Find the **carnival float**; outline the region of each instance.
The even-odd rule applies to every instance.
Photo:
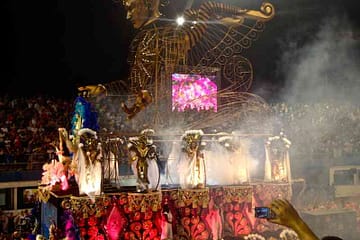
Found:
[[[261,97],[249,92],[253,78],[253,67],[250,61],[242,55],[260,35],[266,23],[274,17],[275,11],[273,4],[265,2],[256,9],[248,9],[220,2],[207,2],[187,4],[182,7],[183,22],[169,21],[166,9],[177,1],[149,0],[124,0],[122,3],[137,33],[131,45],[129,55],[130,73],[128,81],[118,81],[80,87],[78,96],[75,100],[71,129],[60,128],[56,149],[57,155],[43,166],[43,176],[38,192],[42,204],[41,209],[42,234],[49,239],[226,239],[278,239],[285,235],[296,240],[296,235],[290,230],[254,217],[254,206],[267,206],[273,198],[285,198],[290,200],[293,196],[289,150],[291,143],[276,125],[268,105]],[[102,110],[109,106],[116,111],[120,123],[114,130],[109,127],[109,114]]]

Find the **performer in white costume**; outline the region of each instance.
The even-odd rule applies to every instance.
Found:
[[[97,140],[97,136],[96,132],[90,129],[85,128],[78,131],[78,135],[81,139],[77,151],[76,156],[78,164],[77,170],[78,174],[78,181],[79,191],[80,195],[85,194],[93,198],[96,195],[100,195],[101,191],[101,182],[102,176],[101,161],[102,157],[101,144]]]
[[[181,151],[181,146],[180,142],[174,141],[171,146],[171,150],[168,157],[166,164],[165,174],[164,179],[164,184],[167,185],[179,184],[179,175],[177,167],[178,167],[180,153]]]
[[[207,185],[230,185],[234,183],[234,180],[232,174],[229,174],[229,171],[232,171],[233,166],[230,165],[230,152],[224,147],[223,140],[231,138],[228,133],[224,132],[220,132],[214,137],[210,143],[206,145],[206,151],[205,149],[206,159],[206,167]]]
[[[224,141],[221,139],[218,140],[223,143],[223,145],[228,153],[228,160],[231,167],[230,173],[232,177],[232,184],[241,184],[250,181],[249,168],[249,164],[251,157],[249,151],[249,143],[245,138],[241,138],[237,136],[236,132],[232,132],[232,134]]]
[[[188,130],[182,137],[183,148],[180,157],[178,168],[179,179],[181,188],[185,189],[188,188],[204,188],[206,184],[206,178],[204,154],[203,149],[204,143],[201,142],[202,138],[203,132],[202,130]]]
[[[286,137],[282,131],[278,136],[270,137],[268,139],[265,146],[266,159],[265,162],[265,171],[264,180],[267,181],[278,182],[282,182],[286,183],[291,182],[291,175],[289,155],[289,149],[292,143]]]
[[[98,140],[96,131],[92,130],[88,128],[83,128],[76,131],[76,137],[75,135],[72,142],[69,138],[66,129],[60,127],[59,132],[65,142],[67,147],[72,154],[72,159],[69,168],[69,175],[74,176],[75,180],[78,185],[80,195],[85,194],[93,198],[96,195],[100,195],[101,191],[102,171],[101,162],[103,157],[101,145]]]

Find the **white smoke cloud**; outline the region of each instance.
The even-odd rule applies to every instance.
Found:
[[[286,77],[286,86],[284,92],[284,100],[290,103],[320,101],[320,102],[332,100],[341,101],[359,101],[358,92],[360,88],[359,48],[359,42],[347,36],[351,36],[353,31],[346,17],[333,17],[324,19],[320,24],[321,27],[318,32],[314,35],[313,39],[301,47],[299,47],[299,43],[294,40],[288,43],[287,50],[284,54],[281,63],[282,70]]]
[[[351,132],[356,130],[350,125],[346,128],[347,119],[351,119],[352,106],[357,106],[360,99],[359,91],[360,87],[360,42],[351,36],[357,35],[346,17],[335,15],[327,17],[320,21],[318,31],[304,43],[303,40],[295,39],[296,34],[290,33],[293,38],[283,42],[285,51],[280,62],[281,71],[285,76],[286,85],[282,92],[282,101],[288,103],[288,107],[296,108],[302,104],[303,108],[298,115],[292,116],[292,126],[301,130],[293,132],[304,134],[297,134],[290,136],[290,140],[293,142],[291,160],[292,171],[295,176],[306,178],[307,190],[297,199],[305,205],[308,204],[315,208],[325,205],[327,201],[333,200],[334,195],[327,187],[329,176],[329,168],[334,165],[345,165],[344,159],[340,157],[335,158],[335,151],[342,150],[343,144],[350,141]],[[325,233],[340,236],[350,233],[341,232],[331,233],[322,226],[316,225],[311,227],[318,233]],[[312,149],[323,149],[332,143],[332,148],[325,151],[331,155],[312,153]],[[308,148],[307,152],[302,154],[297,151],[299,147]],[[328,118],[342,116],[338,119]],[[312,34],[310,30],[307,34]]]

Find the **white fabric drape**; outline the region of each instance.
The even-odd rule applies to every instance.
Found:
[[[79,191],[80,195],[85,194],[91,197],[93,197],[96,195],[100,195],[101,191],[101,164],[98,160],[92,161],[87,161],[86,157],[82,148],[80,147],[78,150],[78,172],[79,176],[78,181]]]
[[[148,166],[147,173],[147,177],[149,181],[148,188],[148,189],[155,190],[159,190],[160,188],[160,184],[158,184],[158,182],[160,178],[159,168],[155,159],[146,159],[147,164]],[[137,167],[138,160],[134,161],[133,161],[131,165],[132,170],[135,176],[138,176],[137,169],[136,165]],[[138,181],[138,184],[140,184],[142,189],[146,189],[147,187],[142,183]]]
[[[180,161],[178,167],[178,171],[179,177],[180,187],[184,189],[197,187],[200,185],[204,185],[205,187],[205,170],[204,159],[201,157],[196,153],[191,157],[190,157],[185,153],[183,153],[180,158]]]

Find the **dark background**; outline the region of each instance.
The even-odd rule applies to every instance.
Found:
[[[128,70],[127,57],[129,44],[134,35],[135,31],[125,17],[125,12],[121,3],[108,0],[40,0],[34,1],[6,0],[1,3],[6,6],[2,21],[3,39],[2,69],[1,76],[1,95],[5,94],[18,96],[44,94],[56,96],[71,97],[76,93],[76,86],[89,84],[104,83],[127,78]],[[265,30],[251,48],[244,52],[244,56],[250,60],[254,68],[254,82],[252,91],[256,92],[260,88],[265,97],[272,98],[284,84],[285,79],[279,71],[279,62],[282,52],[282,45],[290,39],[296,38],[297,44],[304,44],[312,38],[321,24],[321,18],[333,14],[345,15],[357,31],[357,39],[359,34],[358,0],[272,0],[276,10],[275,18],[266,24]],[[236,4],[241,7],[258,9],[262,1],[254,0],[222,1]],[[345,33],[339,28],[339,37],[350,37]]]

